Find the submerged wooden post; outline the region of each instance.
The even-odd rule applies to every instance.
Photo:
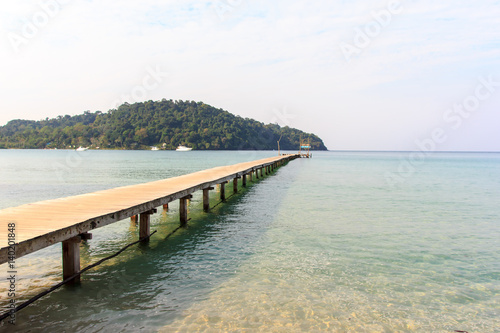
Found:
[[[238,193],[238,177],[235,177],[233,180],[233,193]]]
[[[210,207],[209,206],[209,191],[214,189],[213,187],[210,187],[203,189],[203,210],[206,212],[208,212]]]
[[[226,182],[220,184],[220,200],[224,201],[226,199],[225,192],[225,188]]]
[[[180,210],[180,222],[181,226],[185,226],[186,225],[188,220],[187,213],[187,201],[192,198],[192,195],[188,195],[184,197],[179,199],[180,207],[179,212]]]
[[[158,210],[154,209],[153,210],[147,211],[140,214],[139,236],[140,239],[144,238],[148,236],[150,235],[150,215],[157,212],[157,211]],[[143,240],[145,241],[143,242],[148,242],[150,238],[147,238]]]
[[[149,235],[150,233],[150,214],[145,213],[141,213],[140,216],[139,234],[139,238],[141,239]],[[149,238],[145,240],[147,241],[150,239]]]
[[[80,271],[80,250],[79,245],[81,241],[81,236],[76,236],[62,242],[62,246],[63,274],[63,280],[64,280],[74,275]],[[76,276],[72,281],[72,283],[79,282],[80,280],[80,276]]]

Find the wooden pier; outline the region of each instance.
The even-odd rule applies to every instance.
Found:
[[[181,227],[188,222],[187,209],[187,202],[192,196],[192,192],[203,190],[203,210],[209,211],[209,191],[220,185],[220,200],[226,200],[226,184],[232,181],[234,194],[238,191],[238,180],[244,186],[255,177],[259,178],[291,160],[299,158],[299,154],[273,157],[227,166],[218,167],[189,174],[143,184],[127,186],[64,198],[39,202],[0,210],[0,264],[9,262],[9,256],[14,255],[16,259],[54,244],[62,242],[63,278],[71,277],[80,271],[80,261],[79,244],[84,239],[92,239],[88,231],[128,218],[139,218],[139,239],[150,235],[150,215],[156,212],[158,206],[168,210],[168,203],[179,199],[180,210],[179,217]]]

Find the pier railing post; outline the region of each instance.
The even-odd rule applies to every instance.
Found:
[[[80,271],[80,250],[79,245],[81,241],[81,236],[76,236],[62,242],[62,246],[63,274],[63,280],[64,280],[74,275]],[[80,276],[76,276],[72,281],[72,283],[79,282],[80,280]]]

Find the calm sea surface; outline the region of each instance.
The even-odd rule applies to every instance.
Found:
[[[218,205],[209,213],[203,213],[201,193],[196,193],[189,207],[191,220],[188,227],[171,234],[178,226],[178,203],[172,202],[170,211],[153,214],[151,230],[158,230],[148,245],[135,245],[119,256],[84,274],[80,285],[63,287],[18,313],[15,327],[0,323],[1,332],[182,332],[205,331],[319,332],[323,331],[356,332],[500,332],[500,154],[458,153],[437,153],[429,155],[410,171],[402,167],[410,158],[408,153],[360,153],[316,152],[313,159],[295,160],[219,205],[214,192],[210,206]],[[0,150],[0,208],[177,176],[212,167],[274,156],[276,152],[256,152],[86,151]],[[26,300],[61,280],[61,245],[56,245],[18,259],[17,302]],[[111,254],[138,238],[137,226],[126,220],[92,231],[93,239],[81,246],[83,267]],[[5,309],[7,302],[7,265],[0,265],[0,306]],[[399,177],[397,183],[387,181],[388,173]]]

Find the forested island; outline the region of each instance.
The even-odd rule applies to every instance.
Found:
[[[99,111],[94,112],[86,111],[82,114],[71,116],[67,115],[38,121],[28,120],[13,120],[0,127],[0,148],[51,149],[71,149],[79,146],[103,149],[150,149],[154,146],[165,149],[174,149],[179,145],[185,145],[197,150],[270,150],[277,149],[277,142],[280,138],[280,148],[284,150],[299,150],[300,138],[309,143],[314,150],[327,150],[319,136],[286,126],[282,127],[276,124],[267,124],[251,119],[233,115],[227,111],[213,107],[202,102],[164,100],[152,101],[130,104],[126,103],[106,113]]]

